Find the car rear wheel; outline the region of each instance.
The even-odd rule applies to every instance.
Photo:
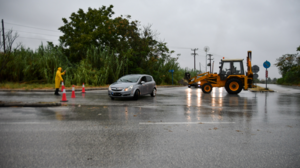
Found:
[[[111,100],[114,100],[114,97],[111,97]]]
[[[152,97],[155,97],[156,95],[156,89],[154,88],[151,94]]]

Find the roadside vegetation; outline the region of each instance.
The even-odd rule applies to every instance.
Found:
[[[162,84],[164,85],[172,83],[172,74],[168,72],[171,68],[175,71],[173,76],[174,84],[177,84],[180,79],[184,77],[185,70],[181,69],[178,64],[177,59],[167,55],[156,58],[155,62],[152,62],[152,67],[148,69],[143,69],[139,72],[130,72],[131,67],[128,60],[122,60],[116,56],[115,52],[107,48],[106,50],[100,51],[93,47],[90,48],[87,52],[86,57],[77,63],[73,63],[65,56],[60,47],[56,48],[50,45],[45,46],[41,45],[35,52],[29,49],[22,48],[13,52],[6,54],[1,54],[0,63],[3,67],[0,73],[1,83],[6,82],[14,82],[31,84],[36,83],[41,84],[54,83],[55,75],[58,67],[62,67],[62,69],[67,71],[66,75],[63,76],[66,86],[77,85],[82,85],[82,83],[94,86],[100,86],[115,82],[121,76],[132,73],[145,73],[153,75],[154,78],[158,84]]]
[[[69,19],[63,18],[62,19],[64,25],[58,28],[64,34],[59,38],[60,44],[55,46],[50,41],[46,44],[41,44],[38,49],[34,50],[20,46],[14,49],[0,53],[0,59],[1,73],[0,71],[1,86],[6,84],[16,87],[22,84],[36,84],[48,86],[47,84],[54,84],[55,75],[58,67],[62,67],[63,71],[66,70],[66,75],[63,76],[66,88],[72,85],[81,85],[83,84],[93,86],[104,86],[114,82],[120,77],[127,74],[149,74],[153,76],[157,84],[167,85],[172,83],[172,74],[168,71],[174,69],[173,79],[173,83],[176,84],[184,78],[185,69],[181,69],[177,61],[178,57],[172,57],[173,51],[168,48],[166,43],[158,40],[158,32],[151,30],[151,25],[141,26],[139,21],[131,19],[131,16],[121,16],[113,18],[113,6],[106,7],[104,6],[98,9],[91,9],[90,7],[86,13],[80,8],[76,13],[72,13]],[[15,86],[11,83],[19,83]]]
[[[285,84],[300,85],[300,56],[299,52],[300,50],[300,46],[299,46],[296,51],[298,52],[294,54],[286,54],[281,57],[280,56],[277,60],[277,63],[275,64],[279,69],[280,73],[282,74],[282,78],[279,78],[277,81],[278,84]]]
[[[4,83],[0,83],[0,89],[19,89],[28,90],[51,89],[55,89],[55,88],[54,84],[46,83],[45,84],[41,83],[29,83],[23,82],[25,83],[9,82],[2,82]],[[108,87],[108,85],[100,86],[93,86],[88,84],[86,85],[85,83],[85,88],[91,88],[98,87],[96,88],[103,87]],[[82,89],[82,85],[74,85],[74,88],[77,89]],[[69,89],[72,89],[73,84],[72,86],[68,86],[65,88]]]
[[[267,82],[269,84],[277,84],[277,80],[279,79],[275,78],[271,79],[272,78],[268,77]],[[267,81],[264,79],[254,79],[254,83],[264,83]]]

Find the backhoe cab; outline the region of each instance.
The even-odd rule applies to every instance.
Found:
[[[247,71],[248,72],[244,73],[243,59],[221,59],[220,65],[220,69],[219,74],[216,73],[212,74],[208,72],[200,74],[196,76],[189,79],[189,87],[194,83],[198,83],[202,89],[203,93],[209,93],[211,92],[213,87],[225,87],[226,91],[230,94],[236,94],[240,93],[242,89],[247,90],[254,87],[253,82],[253,74],[251,66],[251,62],[252,52],[248,50],[247,59]]]

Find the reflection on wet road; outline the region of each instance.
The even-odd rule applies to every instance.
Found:
[[[200,89],[183,87],[175,88],[159,88],[156,97],[144,96],[138,101],[123,99],[110,100],[105,91],[87,92],[84,96],[76,95],[76,99],[70,100],[65,106],[44,108],[0,108],[0,167],[141,167],[300,167],[299,157],[300,153],[300,91],[292,88],[287,92],[282,92],[282,87],[274,85],[281,92],[269,93],[255,93],[243,91],[238,95],[230,95],[222,88],[214,88],[211,94],[203,94]],[[10,96],[5,93],[0,93],[0,99],[11,99],[15,98],[20,100],[25,98],[29,101],[40,100],[50,100],[57,99],[43,94],[36,94],[32,96],[16,93]]]

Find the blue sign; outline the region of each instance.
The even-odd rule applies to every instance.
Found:
[[[264,68],[266,68],[266,69],[270,67],[271,65],[269,61],[265,61],[263,64]]]
[[[173,69],[168,71],[172,73],[172,86],[173,84],[173,76],[174,70]]]

